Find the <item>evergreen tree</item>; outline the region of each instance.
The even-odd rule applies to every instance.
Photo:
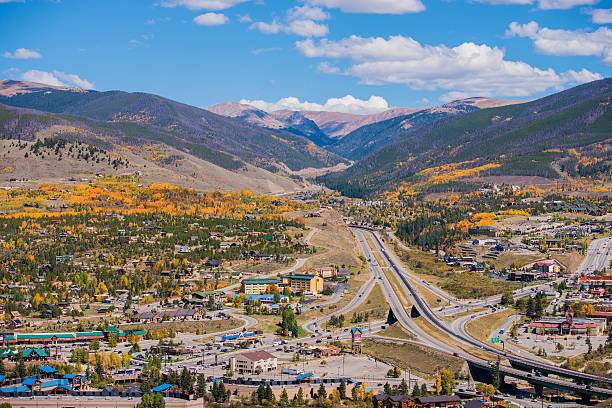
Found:
[[[258,397],[257,391],[253,391],[251,394],[251,405],[255,406],[260,404],[260,401]]]
[[[321,401],[327,398],[327,394],[326,389],[323,383],[321,383],[319,388],[317,392],[317,396],[320,402]]]
[[[199,398],[204,397],[206,394],[206,376],[202,373],[201,373],[197,376],[196,395]]]
[[[412,397],[416,398],[421,396],[421,390],[419,387],[418,383],[415,382],[415,384],[411,394]]]
[[[276,401],[275,395],[270,385],[268,384],[265,389],[265,400],[269,403],[267,404],[273,405]]]
[[[359,400],[359,389],[357,385],[354,385],[351,391],[351,398],[353,402],[355,402]]]
[[[529,297],[527,302],[526,315],[531,318],[535,317],[535,310],[534,299],[530,297]]]
[[[420,392],[420,396],[427,396],[429,395],[429,391],[427,390],[427,386],[424,382],[421,386]]]
[[[285,408],[289,407],[290,404],[289,399],[287,392],[285,388],[283,388],[279,400],[279,404],[281,408]]]
[[[14,377],[19,378],[21,379],[26,377],[27,374],[25,364],[23,358],[20,353],[16,366],[15,367],[15,372]]]
[[[184,390],[186,393],[190,393],[193,391],[194,379],[190,371],[185,367],[184,367],[180,375],[179,384],[180,388]]]
[[[401,382],[399,387],[399,391],[400,395],[408,395],[409,391],[409,387],[404,377]]]
[[[257,393],[258,404],[261,404],[262,401],[266,399],[266,390],[264,385],[262,384],[260,384],[257,389],[256,393]]]
[[[387,381],[384,385],[384,393],[388,395],[393,395],[393,391],[389,383]]]
[[[342,400],[346,399],[346,384],[344,380],[345,379],[342,379],[338,388],[339,395]]]
[[[297,406],[301,406],[305,404],[304,396],[302,388],[300,387],[294,399],[295,403]]]

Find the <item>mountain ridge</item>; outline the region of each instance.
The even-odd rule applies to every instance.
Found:
[[[456,117],[448,117],[428,123],[413,131],[404,133],[391,143],[369,154],[346,170],[320,177],[319,181],[350,196],[366,196],[394,188],[403,181],[416,180],[422,170],[452,163],[471,163],[476,167],[482,164],[493,163],[499,164],[487,170],[488,174],[555,177],[560,176],[552,167],[552,162],[568,160],[569,148],[585,148],[602,143],[609,145],[612,138],[612,77],[582,85],[526,103],[485,109],[477,109]]]
[[[145,141],[149,137],[173,142],[174,146],[185,151],[192,149],[206,149],[233,156],[240,160],[269,170],[278,171],[285,167],[291,170],[299,170],[311,167],[317,168],[331,166],[345,161],[341,158],[315,146],[306,138],[281,130],[271,130],[251,125],[240,120],[218,115],[203,109],[180,103],[157,95],[139,92],[107,91],[103,92],[93,91],[75,92],[62,90],[43,91],[0,97],[0,103],[62,115],[72,115],[104,123],[105,127],[120,128],[135,143],[137,138]]]

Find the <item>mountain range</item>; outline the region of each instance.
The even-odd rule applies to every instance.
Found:
[[[8,80],[0,81],[0,139],[30,141],[45,138],[60,138],[89,144],[130,160],[123,172],[138,171],[153,180],[167,180],[203,189],[250,188],[258,192],[275,193],[303,189],[309,182],[300,176],[309,173],[321,175],[317,180],[348,195],[362,196],[375,194],[392,189],[403,181],[419,181],[422,170],[455,163],[460,167],[490,164],[487,174],[557,177],[560,164],[567,168],[568,148],[579,148],[597,155],[601,148],[606,152],[611,137],[610,96],[611,79],[606,79],[577,87],[531,102],[514,101],[475,97],[426,108],[395,108],[367,116],[336,112],[298,111],[283,110],[267,112],[247,104],[225,103],[212,106],[207,110],[184,104],[156,95],[138,92],[108,91],[102,92]],[[6,151],[0,162],[0,180],[31,173],[42,179],[49,174],[61,179],[64,166],[70,174],[88,175],[95,169],[101,172],[119,172],[100,163],[83,162],[70,155],[59,155],[64,161],[62,166],[52,166],[45,154],[21,160],[22,151],[13,148]],[[598,161],[610,159],[599,153]]]
[[[368,135],[375,134],[374,141],[380,144],[379,139],[387,139],[388,143],[364,157],[346,170],[321,177],[319,181],[348,195],[362,196],[392,189],[403,181],[419,182],[425,170],[432,169],[439,174],[443,165],[452,166],[468,174],[479,168],[486,168],[486,174],[493,176],[537,176],[554,180],[561,175],[555,165],[563,165],[571,174],[574,170],[567,165],[581,159],[586,166],[595,165],[603,172],[602,176],[608,180],[611,176],[612,106],[612,79],[608,78],[579,86],[530,102],[483,109],[467,109],[462,105],[458,111],[453,110],[437,119],[406,129],[400,117],[375,124],[375,129],[362,128],[361,133]],[[410,119],[410,125],[418,119],[418,112]]]

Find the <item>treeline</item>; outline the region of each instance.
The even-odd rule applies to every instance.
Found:
[[[397,229],[397,234],[399,238],[411,245],[417,246],[424,250],[433,250],[438,251],[441,247],[452,244],[465,236],[462,232],[448,225],[453,222],[453,217],[450,218],[444,215],[417,214],[413,219],[399,223]]]

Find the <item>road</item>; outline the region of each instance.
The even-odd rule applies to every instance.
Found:
[[[579,276],[586,275],[591,273],[609,268],[612,261],[612,237],[605,237],[607,238],[602,238],[591,241],[585,258],[577,270],[574,276]]]
[[[360,287],[356,295],[352,298],[348,304],[338,310],[334,310],[333,315],[338,315],[350,313],[351,311],[355,309],[365,301],[370,293],[373,289],[376,283],[377,276],[375,272],[373,276]],[[311,333],[313,333],[323,327],[324,323],[328,321],[331,315],[328,315],[319,317],[305,323],[303,328]]]
[[[290,274],[302,268],[307,260],[309,258],[297,258],[294,265],[285,269],[279,271],[275,271],[268,274],[259,275],[258,278],[268,278],[275,277],[278,275]],[[305,244],[309,245],[312,238],[319,230],[316,228],[312,228],[309,232],[304,239]],[[240,287],[240,283],[236,283],[238,284],[229,285],[219,290],[225,293],[229,293]]]
[[[611,384],[612,380],[607,378],[600,377],[557,367],[551,364],[539,362],[532,359],[508,354],[478,340],[459,332],[455,331],[436,315],[401,272],[402,266],[392,259],[378,235],[370,230],[353,228],[367,257],[373,258],[372,249],[363,238],[363,234],[370,234],[376,250],[381,252],[391,272],[397,276],[404,285],[402,289],[411,297],[413,303],[423,318],[443,333],[468,346],[478,348],[490,354],[508,358],[514,361],[544,372],[549,372],[571,378],[601,382]],[[580,385],[569,381],[548,377],[534,377],[526,372],[507,367],[501,367],[502,372],[507,375],[537,383],[542,383],[576,391],[588,393],[595,392],[605,395],[612,395],[612,390]],[[415,325],[411,320],[406,310],[392,293],[386,277],[383,274],[383,289],[398,320],[405,328],[412,331]],[[488,362],[462,350],[443,344],[420,331],[414,333],[431,345],[441,350],[453,353],[475,364],[488,367]]]
[[[446,306],[435,309],[438,314],[449,316],[461,312],[465,312],[476,308],[485,307],[489,305],[497,305],[501,300],[501,295],[495,295],[480,299],[472,300],[461,300],[456,298],[445,291],[427,282],[420,277],[404,267],[403,263],[399,260],[393,251],[387,249],[386,254],[396,265],[403,265],[397,272],[419,286],[424,286],[436,295],[450,303],[450,306]],[[547,291],[552,289],[552,282],[547,282],[518,289],[513,292],[514,299],[517,299],[541,291]],[[390,235],[395,242],[399,239],[393,235]],[[385,243],[379,235],[381,242]]]

